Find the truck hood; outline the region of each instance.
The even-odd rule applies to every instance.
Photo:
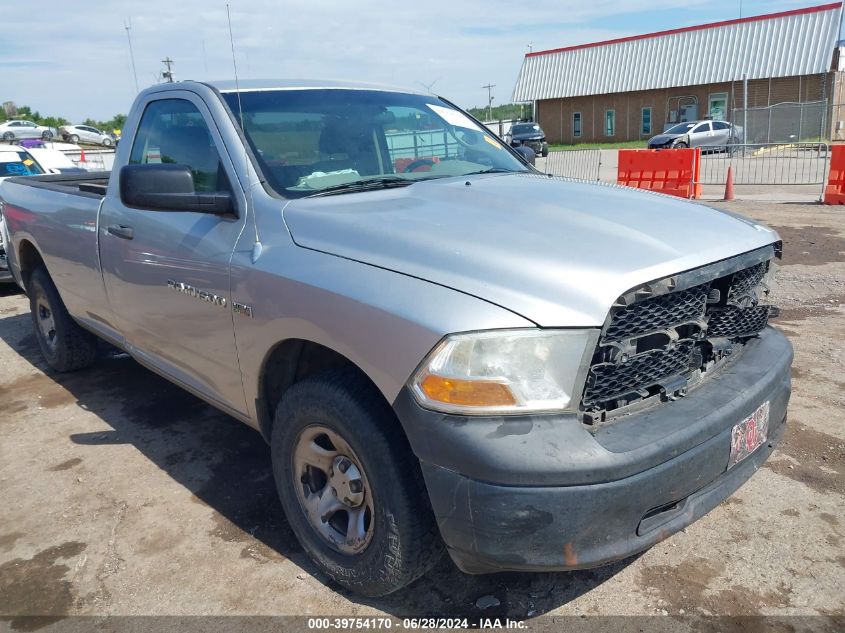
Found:
[[[413,276],[469,294],[510,310],[544,327],[601,326],[614,300],[634,286],[743,253],[778,241],[776,233],[751,221],[698,204],[623,187],[562,180],[534,174],[496,174],[420,182],[403,188],[294,200],[284,209],[284,219],[297,245]]]

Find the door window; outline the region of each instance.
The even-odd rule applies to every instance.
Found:
[[[695,127],[692,131],[692,133],[706,133],[710,131],[710,125],[709,121],[704,123],[701,123]]]
[[[709,95],[709,102],[708,109],[710,118],[714,120],[726,120],[727,108],[727,93],[717,93]]]
[[[642,107],[641,122],[641,135],[647,135],[651,134],[652,130],[652,107]]]
[[[615,110],[607,110],[605,114],[605,136],[615,136]]]
[[[144,111],[132,149],[129,164],[169,163],[189,166],[192,174],[196,192],[220,191],[230,189],[207,125],[201,113],[191,102],[183,99],[162,99],[150,103]]]

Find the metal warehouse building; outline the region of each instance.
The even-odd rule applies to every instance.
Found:
[[[551,142],[564,143],[621,141],[643,139],[663,131],[671,123],[707,118],[732,121],[746,128],[749,143],[839,137],[844,133],[836,104],[842,103],[838,41],[842,2],[800,9],[526,54],[514,91],[513,101],[534,101],[536,118]]]

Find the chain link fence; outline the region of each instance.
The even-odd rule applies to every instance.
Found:
[[[786,102],[764,107],[758,107],[745,109],[737,108],[732,111],[731,121],[737,130],[738,141],[748,144],[792,143],[819,141],[827,141],[831,138],[830,111],[837,106],[829,106],[828,101],[817,101],[815,102],[798,103]]]

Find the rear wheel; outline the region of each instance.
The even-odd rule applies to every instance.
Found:
[[[73,371],[84,368],[92,364],[96,356],[97,348],[97,337],[80,327],[69,315],[52,280],[44,268],[38,268],[32,274],[27,285],[31,311],[37,341],[42,352],[50,367],[61,372]]]
[[[11,132],[5,132],[2,137],[4,141],[11,141],[15,138],[13,133]]]
[[[306,378],[289,389],[277,408],[271,441],[274,477],[285,513],[300,543],[323,572],[348,589],[369,596],[381,596],[397,590],[421,576],[436,563],[443,548],[429,503],[419,466],[392,411],[370,382],[352,367]]]

